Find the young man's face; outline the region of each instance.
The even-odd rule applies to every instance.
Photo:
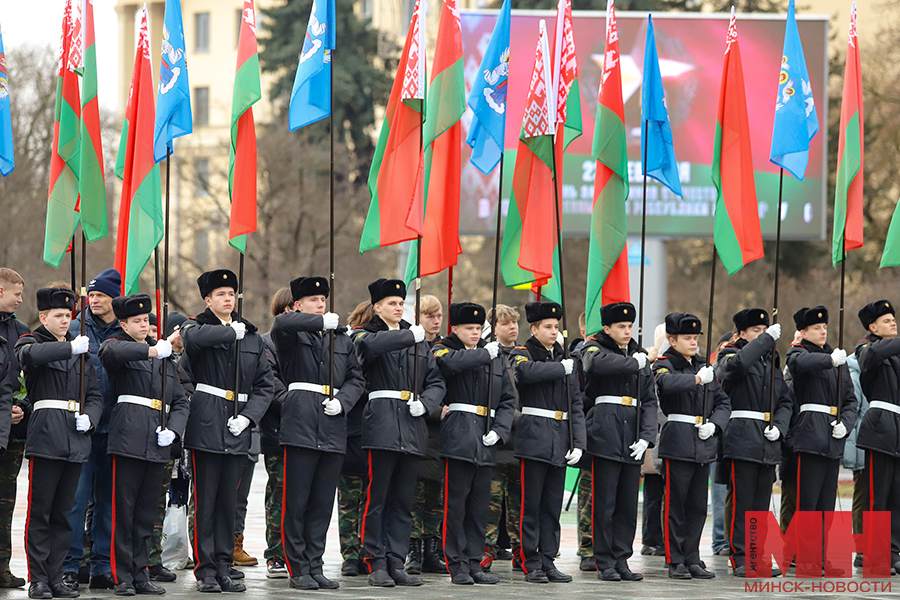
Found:
[[[753,341],[761,335],[768,327],[764,325],[756,325],[740,331],[739,337],[749,342]]]
[[[152,323],[149,327],[149,336],[155,339],[158,339],[158,325],[154,325]]]
[[[518,320],[511,319],[500,323],[496,323],[496,336],[499,343],[505,346],[511,346],[515,345],[518,335]]]
[[[130,317],[123,321],[119,322],[124,332],[139,342],[144,342],[151,333],[151,326],[149,320],[149,314],[143,314]]]
[[[876,321],[869,325],[869,330],[873,333],[883,338],[891,338],[897,336],[897,323],[894,315],[889,313],[879,317]]]
[[[12,312],[16,310],[22,301],[24,286],[23,284],[12,284],[5,282],[0,282],[0,311],[5,312]]]
[[[41,324],[53,335],[58,338],[64,338],[72,318],[71,311],[61,308],[48,310],[46,313],[42,312],[39,316]]]
[[[311,296],[305,296],[296,301],[294,305],[297,311],[304,313],[321,315],[325,313],[326,309],[326,295],[313,295]]]
[[[481,337],[483,325],[479,324],[463,324],[465,325],[452,326],[451,330],[462,342],[469,349],[477,347],[478,342]]]
[[[207,305],[214,314],[219,318],[227,321],[235,308],[235,290],[231,287],[221,287],[213,290],[205,299]]]
[[[112,307],[112,298],[106,294],[98,291],[92,291],[88,293],[89,307],[93,315],[101,319],[105,322],[111,320],[106,318],[113,314]]]
[[[423,314],[420,318],[420,323],[425,330],[427,339],[432,339],[437,336],[440,332],[443,318],[442,309],[439,308],[436,312],[429,314]]]
[[[559,331],[559,319],[548,318],[531,325],[531,331],[533,336],[542,344],[547,348],[551,348],[556,343]]]
[[[827,339],[827,325],[824,323],[818,323],[809,326],[800,331],[802,339],[806,340],[820,347],[824,347]]]
[[[674,336],[670,336],[668,339],[670,346],[678,353],[687,358],[693,357],[697,353],[699,344],[699,335],[695,334],[679,334]]]
[[[403,314],[404,298],[397,296],[392,296],[384,298],[373,305],[376,314],[380,316],[384,322],[390,326],[395,327],[400,323]]]
[[[604,325],[603,330],[618,346],[623,347],[627,346],[632,337],[633,326],[633,322],[618,322],[608,326]]]

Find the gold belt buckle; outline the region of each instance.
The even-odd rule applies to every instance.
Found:
[[[157,399],[152,399],[150,405],[151,408],[155,410],[162,410],[162,404],[161,400]]]
[[[330,386],[328,385],[322,385],[322,389],[321,393],[324,395],[330,395]]]
[[[235,399],[235,392],[231,390],[226,390],[225,393],[225,399],[228,401],[234,401]]]
[[[622,399],[622,405],[627,406],[631,406],[635,403],[633,397],[629,396],[623,396]]]
[[[404,401],[408,401],[411,397],[411,392],[406,390],[404,390],[400,392],[400,399]]]
[[[486,416],[487,414],[487,407],[482,405],[478,405],[476,408],[476,414],[480,416]]]
[[[554,419],[558,421],[564,420],[563,419],[564,414],[563,411],[555,411]]]
[[[832,416],[836,416],[837,414],[837,407],[835,406],[831,406],[829,410],[829,414]]]
[[[764,419],[765,421],[769,421],[770,419],[770,412],[765,412],[764,415]]]
[[[703,417],[701,416],[696,416],[695,419],[695,425],[701,425],[703,422]]]
[[[77,401],[73,400],[68,400],[67,403],[67,411],[70,412],[77,412],[79,408],[78,403]]]

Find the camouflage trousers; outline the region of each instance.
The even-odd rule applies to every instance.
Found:
[[[161,564],[161,548],[163,528],[168,502],[168,493],[171,482],[171,477],[174,464],[174,459],[170,459],[165,468],[165,473],[162,478],[160,490],[160,500],[158,504],[158,509],[151,536],[148,566],[153,566]]]
[[[577,493],[578,526],[579,546],[577,555],[581,557],[594,557],[592,537],[592,469],[588,468],[580,470],[580,474]]]
[[[273,558],[283,559],[284,555],[281,528],[283,492],[284,455],[280,452],[265,455],[265,466],[268,476],[265,492],[266,535],[267,547],[263,556],[267,560]]]
[[[442,537],[441,529],[443,520],[443,496],[442,483],[437,481],[417,479],[413,501],[413,522],[410,537],[417,539],[426,539],[432,537]]]
[[[0,574],[8,570],[12,552],[11,531],[13,512],[15,507],[17,488],[17,478],[22,464],[24,453],[24,443],[9,443],[7,451],[0,453],[0,530]]]
[[[340,548],[343,560],[361,560],[363,556],[363,550],[361,540],[361,526],[367,498],[367,488],[365,478],[359,475],[341,474],[339,479],[338,490],[338,517]]]
[[[520,469],[518,464],[512,465],[498,465],[494,467],[491,485],[491,492],[485,544],[494,554],[498,549],[498,543],[501,517],[504,509],[506,513],[506,529],[513,551],[521,547],[519,533],[521,498]]]

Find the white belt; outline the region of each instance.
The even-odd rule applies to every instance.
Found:
[[[381,390],[377,391],[373,391],[368,394],[368,398],[371,400],[376,399],[394,399],[406,401],[410,400],[412,397],[412,392],[404,390],[405,391],[387,390]]]
[[[613,404],[627,406],[636,406],[636,399],[629,396],[617,396],[603,395],[595,398],[595,405],[600,404]]]
[[[828,414],[835,416],[837,415],[837,407],[828,405],[809,403],[805,404],[802,404],[800,408],[800,412],[818,412]]]
[[[122,395],[117,398],[117,403],[129,403],[144,406],[156,410],[161,410],[162,402],[158,399],[154,399],[133,395]],[[166,405],[166,412],[168,413],[170,409],[170,405]]]
[[[288,385],[288,391],[305,391],[319,393],[326,396],[330,395],[330,389],[329,385],[317,384],[302,382],[293,382]],[[340,391],[338,388],[334,388],[333,391],[335,395]]]
[[[568,420],[569,416],[567,412],[550,410],[531,407],[523,407],[520,412],[524,415],[529,415],[551,419],[559,421],[562,420]]]
[[[35,402],[32,407],[34,411],[42,409],[54,409],[65,410],[69,412],[77,412],[79,408],[79,404],[78,401],[72,400],[41,400]]]
[[[675,422],[686,423],[694,425],[698,425],[703,423],[703,417],[684,414],[671,414],[666,417],[668,422]]]
[[[870,401],[869,404],[870,408],[876,408],[889,411],[900,415],[900,407],[892,403],[878,400],[874,401]]]
[[[481,416],[486,416],[487,412],[487,407],[482,405],[477,405],[462,403],[452,403],[448,405],[448,410],[452,412],[457,411],[471,413]],[[491,409],[490,414],[491,418],[495,417],[496,411]]]
[[[234,391],[226,390],[211,385],[200,383],[195,386],[195,390],[198,392],[204,392],[230,401],[234,401],[235,397]],[[238,402],[247,402],[248,397],[247,394],[239,393],[238,396]]]
[[[733,410],[730,415],[730,419],[740,418],[757,420],[762,421],[768,421],[770,417],[770,412],[765,412],[746,410]]]

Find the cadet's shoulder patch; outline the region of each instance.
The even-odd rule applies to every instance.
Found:
[[[444,356],[448,354],[450,349],[446,348],[441,348],[434,351],[434,355],[436,358]]]
[[[529,360],[527,356],[521,354],[517,354],[516,356],[515,354],[515,362],[518,363],[524,362]]]
[[[353,336],[354,339],[359,339],[363,337],[367,332],[365,331],[361,331],[354,333]]]
[[[587,348],[587,352],[595,352],[600,348],[597,346],[590,346]]]
[[[665,374],[670,372],[668,368],[664,367],[660,367],[662,368],[658,368],[656,371],[657,374]]]

